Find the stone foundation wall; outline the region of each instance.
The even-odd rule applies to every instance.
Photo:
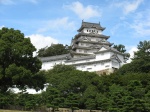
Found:
[[[109,75],[109,74],[114,72],[115,70],[112,68],[107,69],[98,71],[95,72],[100,76],[103,75]]]
[[[92,111],[84,109],[80,109],[78,110],[74,110],[74,112],[109,112],[107,111],[95,110],[90,110]],[[55,112],[72,112],[72,110],[68,108],[58,108],[60,109]],[[48,112],[52,112],[52,110],[50,109],[48,109]]]

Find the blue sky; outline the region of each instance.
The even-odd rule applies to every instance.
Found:
[[[121,44],[125,45],[127,50],[131,53],[134,50],[136,50],[136,47],[139,42],[145,40],[150,40],[150,0],[77,0],[79,1],[73,0],[0,0],[0,28],[5,27],[17,29],[22,30],[20,31],[26,35],[24,36],[30,37],[32,42],[36,47],[38,49],[47,46],[51,45],[51,43],[59,43],[66,44],[70,45],[71,40],[77,33],[78,28],[81,26],[82,19],[86,22],[90,22],[99,23],[100,21],[101,26],[106,27],[105,32],[104,30],[103,34],[111,37],[108,41],[115,44]]]

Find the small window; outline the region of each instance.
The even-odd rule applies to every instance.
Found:
[[[81,65],[81,68],[85,68],[84,64],[82,67]]]
[[[89,46],[89,44],[87,43],[84,45]]]
[[[104,62],[102,62],[101,65],[104,65]]]
[[[84,45],[82,42],[80,45]]]
[[[92,70],[92,68],[87,68],[87,70]]]
[[[109,67],[109,65],[104,66],[107,67]]]
[[[96,41],[99,41],[99,39],[96,39]]]
[[[101,53],[102,57],[104,54],[105,53]]]
[[[106,42],[105,38],[104,40],[103,38],[102,42]]]
[[[88,33],[88,30],[87,31]]]
[[[84,50],[84,53],[87,53],[87,50]]]
[[[79,49],[79,52],[81,52],[83,51]]]
[[[87,40],[85,37],[84,40]]]

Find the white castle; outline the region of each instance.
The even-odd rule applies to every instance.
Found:
[[[78,34],[74,36],[74,37],[71,42],[71,48],[72,48],[69,54],[65,54],[61,55],[46,57],[40,57],[40,59],[42,62],[42,69],[45,70],[51,69],[56,65],[58,64],[71,65],[75,66],[77,70],[93,72],[95,72],[99,74],[104,73],[108,74],[114,72],[114,70],[118,69],[119,68],[124,64],[126,63],[126,58],[124,53],[121,53],[114,48],[110,46],[114,45],[108,41],[109,37],[110,36],[103,35],[102,33],[105,28],[103,27],[101,27],[100,23],[91,23],[82,21],[82,24],[78,31]]]

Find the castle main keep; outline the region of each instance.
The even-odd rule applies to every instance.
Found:
[[[78,32],[74,37],[71,42],[71,50],[69,54],[65,54],[61,55],[46,57],[41,57],[40,59],[42,62],[42,69],[47,70],[47,69],[51,69],[57,64],[72,65],[76,67],[76,69],[83,71],[96,72],[99,74],[104,73],[108,74],[112,72],[117,69],[119,69],[122,65],[126,63],[126,61],[125,54],[118,51],[114,48],[112,47],[113,43],[110,43],[108,40],[110,37],[103,34],[103,31],[106,29],[99,24],[101,23],[94,23],[86,22],[82,21],[81,27],[77,30]]]

